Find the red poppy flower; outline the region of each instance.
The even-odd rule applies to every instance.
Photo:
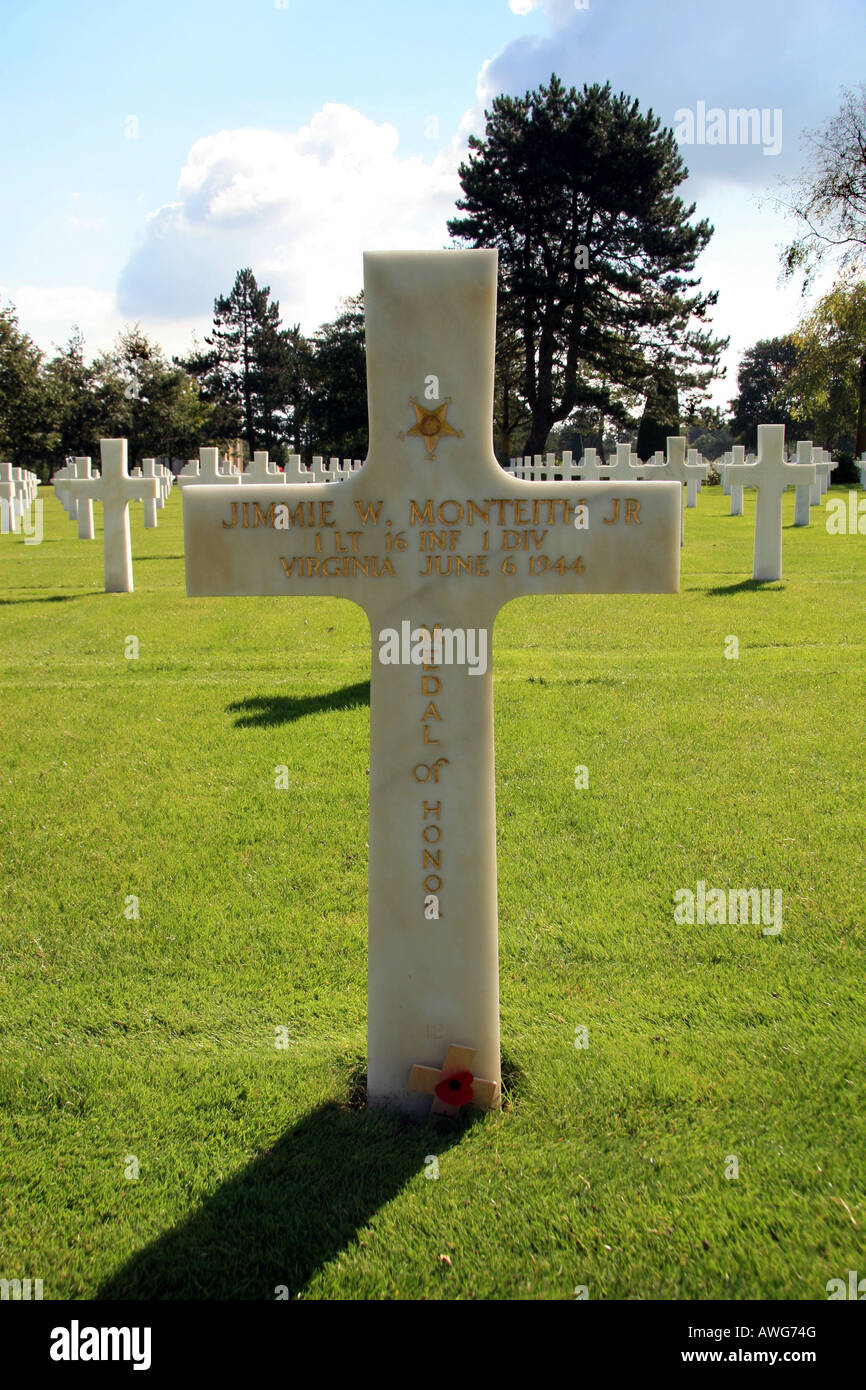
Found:
[[[464,1070],[450,1073],[442,1078],[435,1087],[435,1093],[439,1100],[454,1107],[461,1107],[473,1102],[473,1076],[471,1072]]]

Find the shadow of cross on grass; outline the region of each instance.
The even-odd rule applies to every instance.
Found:
[[[335,1259],[380,1208],[392,1200],[409,1181],[423,1172],[427,1158],[441,1155],[467,1131],[465,1123],[450,1131],[397,1115],[371,1114],[331,1102],[303,1117],[268,1150],[220,1185],[191,1215],[128,1259],[96,1291],[97,1300],[158,1299],[275,1300],[277,1288],[287,1288],[289,1298],[296,1298],[316,1272]]]
[[[271,726],[289,723],[306,716],[324,711],[344,710],[370,704],[370,680],[325,693],[301,697],[281,696],[257,696],[234,702],[227,707],[227,712],[237,714],[235,726],[239,728]]]
[[[757,580],[751,578],[711,587],[706,590],[706,596],[725,596],[743,592],[775,592],[784,593],[786,588],[784,581],[772,580]]]

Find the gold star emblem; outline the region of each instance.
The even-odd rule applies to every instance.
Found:
[[[444,435],[462,438],[463,432],[454,429],[446,419],[450,397],[434,410],[428,410],[419,404],[416,398],[410,398],[410,403],[415,411],[416,423],[408,431],[399,433],[399,438],[415,436],[423,437],[428,457],[433,458],[439,439]]]

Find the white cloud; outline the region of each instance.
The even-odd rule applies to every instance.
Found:
[[[624,91],[638,98],[644,111],[650,105],[666,126],[673,126],[677,109],[696,109],[698,101],[727,110],[741,108],[782,112],[785,139],[779,158],[767,158],[759,146],[697,145],[683,148],[683,156],[695,181],[732,180],[750,188],[764,187],[775,174],[790,173],[802,163],[798,139],[803,128],[819,125],[838,108],[840,86],[856,84],[862,77],[855,38],[864,34],[862,0],[835,0],[834,6],[819,7],[809,0],[724,0],[667,0],[661,7],[642,0],[590,0],[585,10],[571,0],[512,0],[511,10],[518,15],[538,10],[545,15],[547,33],[522,33],[485,62],[478,77],[477,100],[486,107],[497,94],[521,95],[547,81],[554,71],[568,87],[610,80],[615,92]],[[833,74],[824,81],[815,81],[815,73]]]
[[[840,0],[830,9],[817,7],[809,0],[729,0],[721,7],[713,0],[668,0],[662,8],[639,0],[590,0],[585,10],[568,0],[508,0],[513,14],[545,13],[548,33],[522,33],[484,63],[477,78],[477,100],[483,109],[499,94],[519,95],[548,82],[554,70],[567,87],[610,80],[614,91],[637,96],[644,111],[651,105],[664,124],[673,127],[677,109],[714,106],[779,111],[785,137],[779,157],[767,158],[761,145],[682,145],[681,154],[691,176],[681,190],[685,202],[697,202],[696,218],[708,217],[717,230],[696,268],[704,290],[719,289],[719,301],[713,315],[713,332],[732,341],[721,362],[727,376],[711,388],[712,402],[723,405],[736,394],[736,369],[742,353],[759,339],[791,331],[806,307],[795,286],[778,284],[779,247],[792,237],[792,224],[769,204],[758,207],[754,195],[776,189],[776,176],[790,174],[801,166],[800,131],[822,124],[838,108],[839,88],[859,81],[853,34],[863,34],[862,0]],[[834,73],[831,81],[815,82],[815,72]]]
[[[362,252],[367,249],[438,248],[448,244],[446,224],[459,191],[457,168],[473,118],[470,112],[452,142],[430,159],[400,156],[398,131],[388,123],[378,124],[344,104],[328,103],[298,132],[248,129],[228,130],[203,137],[193,145],[178,179],[177,199],[150,215],[141,245],[131,256],[120,278],[117,303],[127,318],[194,318],[207,327],[215,295],[229,292],[237,269],[248,265],[279,301],[284,322],[299,322],[307,332],[334,315],[340,297],[357,292],[362,286]]]
[[[94,215],[91,209],[85,216],[81,211],[86,205],[91,207],[91,200],[84,201],[84,195],[79,192],[71,192],[70,199],[73,208],[65,213],[65,219],[68,226],[73,230],[97,231],[102,229],[106,224],[106,218],[104,214]]]
[[[73,213],[66,214],[67,225],[73,230],[81,230],[92,231],[101,230],[106,224],[106,219],[104,215],[93,218],[81,217]]]
[[[64,346],[69,337],[74,323],[80,327],[87,343],[100,347],[106,347],[122,325],[113,292],[96,290],[83,286],[48,287],[24,284],[19,286],[0,286],[0,299],[11,302],[17,311],[20,327],[30,335],[39,346],[51,354],[53,345]]]
[[[553,24],[558,25],[566,23],[573,15],[576,10],[588,9],[593,0],[560,0],[509,0],[509,8],[515,14],[521,16],[526,15],[535,10],[544,10]]]

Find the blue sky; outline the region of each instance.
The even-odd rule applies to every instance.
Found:
[[[803,307],[796,289],[778,286],[778,249],[790,228],[766,199],[801,165],[800,132],[827,120],[839,107],[842,88],[862,81],[866,10],[861,1],[763,0],[590,0],[585,9],[568,0],[152,0],[145,6],[94,0],[44,0],[39,5],[4,8],[0,113],[4,135],[0,172],[0,295],[16,304],[22,325],[45,349],[66,340],[74,321],[82,325],[90,351],[106,345],[123,322],[138,322],[170,351],[182,351],[209,326],[214,296],[230,289],[235,270],[247,263],[280,300],[283,318],[311,331],[361,285],[361,254],[366,248],[444,246],[458,186],[457,169],[469,131],[483,129],[483,108],[498,91],[522,92],[557,72],[568,84],[607,80],[651,107],[672,127],[683,109],[743,107],[765,110],[782,136],[778,154],[765,154],[761,143],[683,146],[690,177],[684,193],[717,228],[700,265],[705,287],[720,289],[715,329],[732,337],[729,378],[713,391],[719,402],[733,394],[736,359],[757,338],[788,330]]]

